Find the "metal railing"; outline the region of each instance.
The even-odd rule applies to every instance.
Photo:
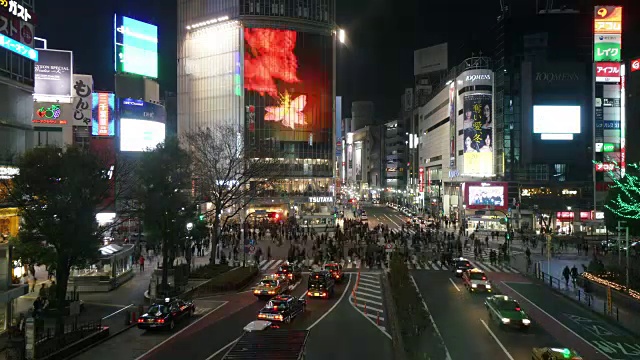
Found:
[[[540,270],[539,265],[537,262],[532,275],[531,273],[528,274],[534,276],[543,283],[555,290],[563,293],[583,306],[587,307],[593,311],[604,315],[616,320],[618,322],[620,321],[619,310],[618,306],[612,304],[608,309],[607,302],[599,299],[586,291],[578,285],[581,280],[574,281],[570,278],[568,282],[564,279],[560,279],[550,275]]]

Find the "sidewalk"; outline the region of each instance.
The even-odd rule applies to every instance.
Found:
[[[634,309],[615,301],[615,296],[612,302],[612,312],[608,313],[606,297],[594,294],[594,292],[585,292],[584,288],[578,285],[574,286],[570,281],[567,287],[561,273],[566,265],[570,268],[574,265],[582,272],[582,264],[588,266],[589,260],[577,260],[553,259],[549,262],[538,259],[532,255],[532,262],[540,264],[540,271],[544,273],[544,278],[540,277],[539,280],[568,297],[588,308],[599,315],[604,316],[636,334],[640,334],[640,315],[637,310],[640,309],[640,301],[638,307]],[[527,273],[525,256],[517,256],[512,259],[511,266],[521,271],[522,274],[531,277],[536,277],[533,268]],[[551,279],[548,274],[548,270],[551,275]]]

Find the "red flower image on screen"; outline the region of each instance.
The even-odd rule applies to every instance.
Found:
[[[262,95],[268,94],[274,97],[278,97],[278,91],[275,79],[290,83],[299,83],[300,80],[297,75],[298,61],[294,53],[297,35],[296,31],[261,28],[244,28],[244,35],[248,47],[245,51],[245,89],[258,92]]]
[[[265,107],[266,113],[264,117],[264,121],[280,121],[283,126],[295,129],[297,125],[305,125],[303,109],[304,110],[307,102],[306,95],[301,95],[292,100],[291,96],[286,91],[285,94],[281,96],[281,100],[278,106],[269,106]]]

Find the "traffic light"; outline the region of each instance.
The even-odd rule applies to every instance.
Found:
[[[205,221],[205,216],[204,214],[200,214],[199,217],[199,221]]]
[[[506,240],[510,240],[511,235],[509,231],[507,231],[506,234]]]

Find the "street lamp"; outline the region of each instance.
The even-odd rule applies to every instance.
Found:
[[[345,44],[346,42],[346,33],[344,29],[338,29],[338,39],[340,43]]]
[[[190,222],[186,224],[186,227],[188,231],[191,231],[192,230],[194,225],[192,224],[194,223]]]

